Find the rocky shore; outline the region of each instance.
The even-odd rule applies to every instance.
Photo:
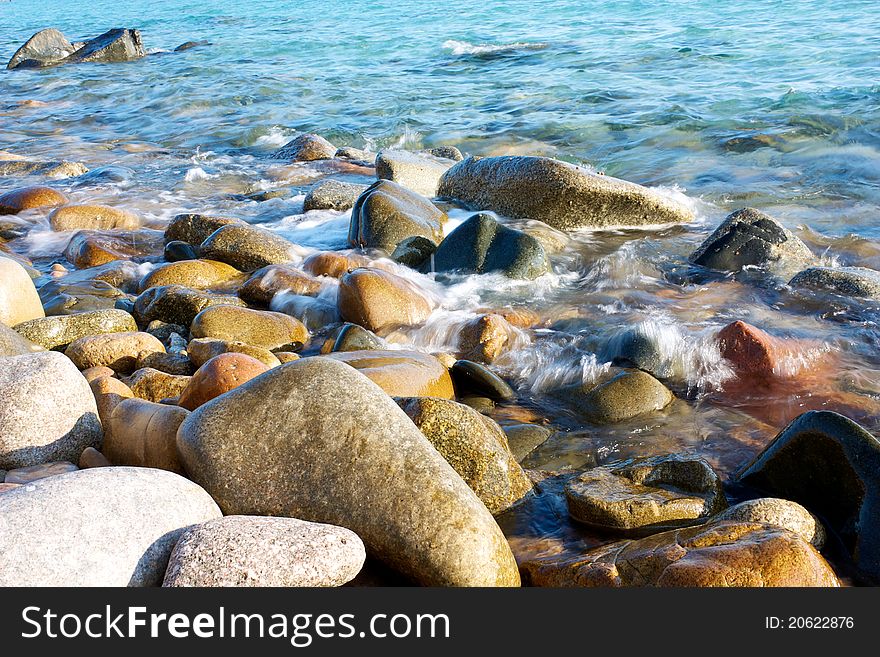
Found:
[[[880,582],[880,441],[855,421],[830,410],[808,410],[792,420],[738,472],[721,472],[702,456],[656,448],[649,457],[611,459],[550,471],[527,464],[555,432],[530,412],[527,392],[494,364],[545,327],[529,307],[488,307],[455,326],[454,349],[430,350],[410,339],[439,309],[438,289],[464,276],[489,274],[535,286],[565,250],[565,231],[688,224],[695,216],[690,206],[658,191],[544,156],[465,157],[457,149],[361,151],[337,147],[318,135],[302,134],[273,154],[280,162],[356,167],[377,178],[368,186],[324,175],[309,187],[303,209],[350,213],[347,249],[312,249],[238,217],[185,213],[160,226],[127,209],[93,202],[86,189],[63,193],[52,180],[83,175],[87,166],[9,159],[9,176],[42,176],[43,184],[0,187],[0,527],[0,586],[335,586],[373,582],[376,561],[395,575],[390,581],[430,586],[819,586]],[[739,276],[745,286],[773,280],[806,293],[880,299],[880,273],[866,268],[826,266],[803,241],[766,212],[745,207],[730,214],[688,258],[692,276]],[[697,402],[675,385],[664,341],[643,327],[627,326],[603,348],[610,366],[598,380],[563,382],[552,393],[597,430],[672,412],[684,412]],[[723,392],[729,398],[788,382],[791,365],[814,347],[737,319],[718,331],[711,343],[731,373]],[[80,46],[47,29],[21,46],[8,68],[133,59],[144,54],[138,31],[116,29]],[[526,543],[504,535],[510,513],[539,500],[565,515],[578,539],[536,535]],[[62,257],[40,271],[15,245],[40,223],[67,240]],[[471,216],[451,227],[450,213],[463,210]]]

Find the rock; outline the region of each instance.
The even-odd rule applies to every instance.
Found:
[[[90,381],[89,384],[95,399],[100,420],[103,426],[107,425],[113,410],[119,403],[134,396],[132,391],[125,383],[111,376],[100,376]]]
[[[450,168],[441,179],[437,195],[454,200],[474,210],[490,210],[507,217],[542,221],[554,228],[566,230],[584,227],[600,227],[682,223],[691,221],[695,215],[690,208],[653,190],[609,176],[597,175],[584,168],[546,157],[507,156],[503,157],[469,157]]]
[[[443,239],[442,225],[446,220],[446,215],[426,199],[394,182],[386,180],[379,180],[366,189],[360,196],[352,209],[348,240],[349,245],[356,247],[381,249],[389,253],[393,252],[400,242],[407,238],[421,236],[437,244]]]
[[[82,371],[81,373],[86,380],[90,383],[95,380],[102,377],[114,377],[115,373],[111,368],[104,366],[98,366],[96,367],[88,368]]]
[[[330,358],[314,357],[283,365],[196,409],[178,431],[178,448],[188,474],[213,494],[225,513],[286,516],[343,526],[355,532],[365,542],[368,552],[421,584],[436,586],[516,586],[519,582],[518,570],[506,539],[483,504],[399,408],[381,389],[351,368]]]
[[[322,283],[317,279],[294,267],[283,265],[270,265],[255,271],[239,290],[238,295],[248,303],[257,304],[268,306],[277,293],[287,291],[300,295],[315,296],[321,291]]]
[[[139,357],[135,365],[135,370],[147,368],[157,370],[165,374],[181,376],[189,376],[193,374],[196,368],[186,353],[168,353],[154,352],[143,355]]]
[[[434,303],[414,284],[408,280],[394,274],[373,268],[358,268],[344,275],[340,280],[338,300],[339,313],[343,320],[358,324],[372,331],[376,331],[397,326],[418,324],[426,320],[434,308]]]
[[[315,297],[299,295],[288,292],[281,292],[273,300],[271,306],[272,310],[286,314],[302,322],[309,331],[318,331],[329,325],[339,323],[340,317],[336,304]]]
[[[496,405],[491,398],[474,395],[465,395],[460,398],[460,402],[483,415],[489,416],[494,412]]]
[[[0,322],[0,357],[22,355],[42,351],[42,347],[28,340],[11,328]]]
[[[129,377],[125,381],[135,397],[157,403],[165,399],[179,397],[190,382],[191,376],[169,374],[159,370],[147,367],[138,369]]]
[[[292,161],[310,161],[332,159],[336,153],[336,147],[322,137],[314,134],[303,134],[290,141],[273,154],[274,158]]]
[[[79,468],[72,463],[65,461],[60,461],[13,469],[8,471],[5,476],[4,483],[23,485],[37,480],[78,470]]]
[[[98,366],[106,366],[118,373],[132,372],[138,358],[147,353],[165,351],[164,345],[152,335],[144,332],[122,332],[89,336],[76,339],[65,349],[65,354],[81,370]]]
[[[833,292],[840,295],[864,298],[880,299],[880,272],[875,270],[861,267],[811,267],[798,273],[788,282],[791,287]]]
[[[36,318],[44,317],[44,311],[32,279],[22,265],[10,258],[0,256],[0,323],[9,326],[14,326],[26,321]]]
[[[580,410],[593,421],[602,424],[622,422],[643,414],[661,410],[670,404],[674,398],[673,394],[661,383],[651,375],[639,370],[626,370],[618,374],[608,381],[587,391],[588,386],[576,386],[581,396],[579,403]]]
[[[309,340],[309,334],[304,325],[296,319],[282,313],[250,309],[233,306],[218,305],[207,308],[197,315],[191,325],[191,335],[195,338],[213,338],[230,341],[240,341],[251,345],[268,349],[281,349],[290,345],[303,345]]]
[[[458,352],[461,359],[485,363],[491,363],[503,353],[507,344],[514,338],[514,329],[501,315],[493,314],[479,316],[467,322],[460,330],[458,346]]]
[[[53,280],[42,286],[38,291],[43,302],[43,308],[49,316],[72,315],[113,309],[124,310],[117,305],[127,302],[129,298],[126,293],[110,284],[103,281],[95,280],[79,282],[74,282],[74,276],[69,274],[59,279]],[[124,261],[114,261],[120,263]]]
[[[76,177],[88,172],[88,168],[81,163],[65,161],[32,161],[19,160],[15,161],[0,161],[0,176],[18,176],[39,175],[50,178],[57,179]],[[16,212],[6,212],[12,214]]]
[[[357,535],[344,528],[294,519],[237,515],[225,517],[192,527],[181,536],[171,556],[163,585],[167,587],[195,586],[200,587],[336,587],[352,580],[362,568],[366,555],[363,543]]]
[[[745,208],[730,214],[689,258],[695,264],[717,270],[737,272],[748,266],[766,268],[775,273],[781,273],[793,267],[801,267],[815,259],[808,247],[792,233],[769,215],[752,208]]]
[[[194,289],[206,290],[225,287],[238,281],[243,280],[244,276],[240,271],[224,263],[210,260],[200,260],[196,259],[168,263],[160,266],[144,276],[140,283],[140,291],[144,291],[150,288],[168,285],[179,285]]]
[[[69,315],[62,315],[33,319],[16,325],[15,330],[25,338],[47,349],[55,349],[68,346],[72,342],[80,338],[94,335],[137,331],[137,326],[133,317],[125,311],[114,309],[106,309]]]
[[[199,246],[212,234],[217,230],[228,225],[247,225],[241,219],[228,217],[218,217],[200,214],[191,214],[178,214],[169,223],[164,232],[164,239],[166,244],[175,241],[181,241],[194,246]]]
[[[307,193],[303,203],[304,212],[315,210],[327,210],[344,211],[352,208],[360,196],[369,186],[330,179],[323,181],[314,187]]]
[[[415,269],[425,266],[426,269],[431,270],[429,262],[432,255],[436,252],[437,246],[433,241],[421,236],[413,236],[403,240],[398,244],[389,257],[393,261]]]
[[[832,569],[812,545],[798,535],[781,528],[763,524],[723,521],[695,527],[668,531],[637,540],[616,542],[573,556],[550,556],[526,561],[521,565],[525,581],[537,586],[568,587],[626,587],[630,586],[687,587],[838,587],[839,582]]]
[[[458,395],[475,394],[487,397],[492,400],[501,402],[513,400],[516,395],[512,388],[498,376],[481,364],[467,360],[457,360],[450,371],[455,388]]]
[[[360,267],[366,267],[370,265],[370,259],[356,254],[346,254],[335,252],[320,252],[310,256],[304,260],[302,267],[304,271],[314,276],[325,276],[333,278],[340,278],[350,271]]]
[[[124,399],[113,408],[106,426],[103,453],[112,464],[148,467],[183,473],[176,446],[176,436],[179,427],[189,414],[187,410],[173,405],[161,404],[141,399]]]
[[[455,162],[463,160],[464,158],[460,150],[453,146],[442,146],[428,149],[427,153],[436,157],[451,160]]]
[[[433,256],[431,265],[436,272],[452,271],[469,274],[500,272],[511,278],[531,280],[549,271],[549,264],[543,247],[537,239],[520,231],[503,226],[490,215],[481,213],[471,217],[454,230],[441,242]]]
[[[140,230],[136,231],[96,231],[80,230],[73,234],[63,253],[64,257],[78,269],[94,267],[116,260],[125,260],[150,255],[161,251],[161,234],[157,231]]]
[[[65,204],[69,201],[66,196],[60,192],[48,187],[38,186],[33,186],[12,190],[0,196],[0,215],[17,214],[21,211],[57,207]]]
[[[0,508],[0,524],[7,529],[0,533],[0,586],[152,586],[161,582],[172,548],[185,528],[221,516],[217,506],[199,486],[173,473],[141,468],[105,467],[83,470],[45,479],[5,493]]]
[[[206,308],[221,305],[226,306],[231,305],[246,306],[245,302],[233,295],[225,295],[196,290],[178,285],[169,285],[150,288],[139,295],[135,301],[133,311],[134,316],[142,325],[155,320],[187,326],[191,324],[196,316]]]
[[[165,244],[163,251],[163,257],[168,262],[176,262],[186,260],[194,260],[198,259],[198,251],[192,244],[178,240],[173,240]]]
[[[880,442],[863,428],[842,415],[829,411],[811,411],[796,417],[739,475],[739,482],[770,494],[799,503],[822,518],[827,526],[839,535],[861,573],[872,582],[880,582],[880,524],[877,510],[880,506]]]
[[[200,40],[198,41],[188,41],[178,46],[174,50],[174,52],[182,52],[194,48],[209,45],[211,45],[211,42],[204,40]]]
[[[103,230],[124,229],[136,229],[140,227],[140,220],[138,216],[130,212],[113,207],[98,205],[68,205],[54,210],[49,216],[50,227],[56,231],[63,231],[83,229]]]
[[[370,331],[356,324],[347,323],[342,326],[338,333],[330,351],[335,352],[359,351],[372,350],[381,350],[386,348],[386,342]]]
[[[819,550],[824,546],[826,536],[824,528],[820,521],[802,506],[794,502],[777,498],[761,498],[753,500],[746,501],[729,508],[712,518],[713,522],[725,520],[729,521],[762,523],[781,527],[799,535]]]
[[[530,453],[545,442],[552,435],[552,431],[544,427],[531,424],[517,424],[519,425],[505,426],[503,429],[506,435],[509,448],[514,457],[518,462],[522,462]]]
[[[60,31],[53,28],[41,30],[28,39],[13,55],[7,65],[7,69],[14,69],[27,60],[38,62],[41,66],[47,66],[57,63],[74,52],[74,48]]]
[[[782,362],[791,350],[787,348],[782,340],[742,321],[736,321],[723,328],[717,335],[721,355],[732,364],[738,376],[753,379],[769,379],[782,373]]]
[[[399,150],[383,150],[378,153],[375,165],[378,178],[393,181],[423,196],[431,197],[436,196],[441,178],[446,171],[454,164],[454,160],[438,157],[428,153],[415,153]]]
[[[91,447],[87,447],[81,454],[78,465],[80,469],[107,467],[111,466],[110,462],[104,456],[101,452]]]
[[[532,483],[509,450],[504,432],[493,420],[464,405],[449,400],[429,397],[397,399],[398,403],[412,421],[483,502],[493,515],[500,513],[519,501],[532,490]]]
[[[74,63],[91,62],[110,63],[130,61],[144,57],[146,53],[143,46],[139,30],[116,28],[88,41],[79,49],[64,59],[61,63]]]
[[[299,354],[292,352],[284,352],[280,351],[278,352],[274,352],[274,354],[280,362],[282,364],[292,362],[301,358]]]
[[[253,357],[239,353],[226,353],[213,357],[200,367],[180,395],[178,405],[191,411],[205,403],[231,390],[268,370],[268,366]]]
[[[570,480],[565,489],[570,515],[577,521],[606,531],[631,535],[643,535],[698,523],[717,513],[727,506],[719,477],[703,459],[678,455],[664,456],[632,460],[590,469]]]
[[[41,352],[4,358],[0,370],[0,468],[7,469],[34,465],[50,461],[75,461],[86,446],[98,446],[103,438],[95,402],[88,384],[68,358],[57,352]]]
[[[339,147],[335,153],[335,157],[351,161],[366,166],[373,166],[375,161],[375,155],[367,151],[352,147]]]
[[[158,320],[152,320],[147,324],[146,331],[163,342],[170,351],[171,342],[176,337],[182,340],[181,336],[188,334],[188,326],[180,324],[168,323]],[[186,351],[185,339],[183,343],[177,351]]]
[[[391,397],[436,397],[451,400],[454,396],[452,381],[447,370],[435,357],[419,352],[402,350],[337,351],[326,356],[347,364],[356,369],[375,383]]]
[[[221,228],[214,232],[201,244],[200,253],[203,258],[224,262],[242,271],[252,271],[273,264],[284,264],[296,258],[295,245],[282,237],[265,229],[247,225],[232,224]]]
[[[246,344],[242,342],[222,340],[211,338],[198,338],[190,341],[187,348],[190,359],[196,367],[200,367],[212,358],[225,353],[241,353],[252,357],[261,362],[270,368],[275,367],[281,364],[278,357],[267,349]]]

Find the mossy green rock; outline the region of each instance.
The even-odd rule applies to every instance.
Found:
[[[15,326],[15,330],[25,338],[47,349],[65,347],[79,338],[93,335],[122,332],[133,332],[138,330],[137,324],[131,314],[119,309],[106,309],[74,314],[33,319]]]
[[[218,294],[193,289],[178,285],[167,285],[150,288],[139,295],[135,301],[133,313],[138,322],[145,324],[155,320],[160,320],[168,323],[189,326],[197,315],[206,308],[217,305],[227,305],[246,306],[245,302],[241,300],[238,296]]]

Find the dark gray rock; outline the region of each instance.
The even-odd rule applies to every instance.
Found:
[[[509,401],[515,398],[515,394],[512,388],[502,379],[482,364],[466,360],[458,360],[453,365],[450,372],[457,395],[461,396],[469,394],[483,396],[495,401]]]
[[[880,299],[880,272],[872,269],[860,267],[841,267],[837,268],[823,267],[811,267],[793,276],[789,283],[791,287],[833,292],[841,295],[864,298]]]
[[[416,269],[424,266],[427,270],[431,269],[429,260],[432,254],[436,252],[437,244],[429,239],[422,236],[412,236],[401,241],[390,255],[390,259],[400,264]]]
[[[131,29],[116,28],[88,41],[80,48],[64,59],[61,63],[74,63],[91,62],[110,63],[130,61],[144,57],[146,53],[142,43],[140,31]]]
[[[198,258],[198,252],[196,247],[186,242],[178,240],[174,240],[165,244],[163,253],[164,257],[167,262],[174,262],[186,260],[194,260]]]
[[[49,66],[59,62],[74,52],[74,47],[58,29],[48,28],[36,33],[15,52],[7,65],[7,69],[24,68],[35,68]]]

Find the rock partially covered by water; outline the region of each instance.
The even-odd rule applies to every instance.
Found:
[[[586,392],[583,387],[579,387],[582,397],[579,403],[580,408],[585,415],[593,421],[599,423],[615,423],[625,421],[640,415],[661,410],[671,403],[674,397],[668,388],[648,373],[638,370],[630,370],[621,372],[609,380]]]
[[[181,241],[194,246],[199,246],[213,233],[220,228],[232,224],[245,225],[245,222],[238,218],[210,216],[209,215],[188,213],[176,215],[169,223],[164,232],[164,239],[166,243],[174,241]]]
[[[440,244],[433,256],[432,262],[433,270],[439,272],[453,271],[470,274],[500,272],[511,278],[524,279],[533,279],[549,271],[549,265],[543,245],[535,238],[523,232],[502,225],[490,215],[481,213],[471,217],[450,233]]]
[[[880,299],[880,272],[872,269],[860,267],[841,267],[837,268],[823,267],[811,267],[793,276],[789,283],[791,287],[833,292],[842,295],[863,298]]]
[[[0,161],[0,176],[14,176],[41,175],[49,178],[58,179],[76,177],[88,172],[88,168],[80,162],[58,161],[31,161],[17,160],[15,161]]]
[[[446,215],[424,197],[388,180],[380,180],[371,185],[357,200],[352,210],[348,238],[349,246],[381,249],[390,254],[405,239],[417,236],[425,238],[436,244],[442,240],[443,234],[442,224],[446,221]]]
[[[337,148],[324,138],[314,134],[302,134],[287,143],[274,153],[273,157],[290,161],[310,161],[331,159],[335,156]]]
[[[42,186],[33,186],[13,190],[0,195],[0,215],[15,214],[27,210],[57,207],[65,204],[69,201],[64,194],[51,188]]]
[[[546,157],[507,156],[503,157],[469,157],[449,169],[441,180],[437,195],[457,201],[474,210],[491,210],[508,217],[543,221],[554,228],[565,230],[586,227],[645,225],[690,222],[695,215],[690,208],[653,190],[608,176],[598,175],[584,168]]]
[[[784,528],[799,535],[820,550],[825,542],[826,534],[822,523],[804,507],[792,501],[778,498],[760,498],[743,502],[727,509],[714,517],[712,521],[719,521],[726,520],[731,521],[764,523]]]
[[[812,545],[796,534],[778,527],[756,523],[721,521],[701,526],[669,531],[637,540],[612,543],[581,554],[541,557],[521,564],[525,579],[536,586],[572,587],[838,587],[839,582],[831,567]]]
[[[361,537],[370,553],[423,585],[518,586],[518,568],[505,538],[488,510],[402,411],[380,388],[350,367],[328,358],[318,357],[299,360],[274,369],[195,410],[178,432],[178,447],[188,474],[212,493],[226,514],[287,516],[346,527]]]
[[[246,302],[268,306],[278,292],[288,292],[299,295],[315,296],[320,292],[322,285],[320,280],[294,267],[285,265],[271,265],[266,267],[256,270],[238,291],[238,295]]]
[[[330,179],[321,182],[308,192],[303,202],[303,210],[307,212],[313,210],[327,210],[344,211],[354,206],[361,194],[367,189],[367,185],[352,183]]]
[[[462,359],[455,362],[450,370],[457,396],[475,395],[501,402],[514,400],[515,396],[513,389],[500,377],[480,363]]]
[[[141,324],[147,324],[152,321],[157,320],[173,324],[179,324],[188,327],[199,313],[206,308],[217,305],[231,305],[246,306],[245,302],[236,296],[218,294],[193,289],[179,285],[167,285],[149,288],[137,297],[134,304],[133,313]]]
[[[378,350],[385,349],[387,345],[384,340],[375,335],[374,333],[356,324],[346,323],[340,329],[330,350],[332,352],[340,352],[370,350]]]
[[[336,587],[352,580],[362,568],[366,555],[364,544],[355,533],[341,527],[289,518],[236,515],[210,521],[188,529],[180,538],[171,556],[163,585],[167,587],[195,586],[200,587]]]
[[[859,570],[874,583],[880,581],[880,441],[860,426],[847,418],[831,411],[810,411],[799,416],[788,425],[753,462],[744,469],[739,478],[742,483],[770,494],[797,502],[821,516],[830,528],[839,534]]]
[[[45,313],[35,286],[27,271],[21,264],[10,258],[0,256],[0,323],[10,327],[32,319],[44,317]]]
[[[731,213],[689,258],[693,263],[716,270],[737,272],[746,267],[763,267],[775,273],[782,273],[792,268],[800,268],[815,259],[808,247],[792,233],[769,215],[752,208],[745,208]]]
[[[53,211],[49,216],[50,227],[56,231],[62,231],[84,229],[106,230],[119,229],[136,229],[140,227],[140,218],[132,212],[112,207],[100,205],[67,205]]]
[[[76,461],[83,449],[89,446],[99,447],[102,439],[102,430],[95,401],[88,383],[69,359],[59,352],[40,352],[3,358],[0,370],[0,468],[6,469],[33,465],[49,461]]]
[[[461,359],[485,363],[491,363],[503,353],[508,345],[515,337],[515,330],[505,318],[498,314],[485,314],[468,321],[460,330],[458,348],[458,352]]]
[[[271,350],[278,349],[297,350],[308,341],[309,335],[305,326],[297,319],[282,313],[244,308],[235,306],[217,305],[205,309],[194,318],[191,327],[191,335],[195,338],[213,338],[230,341],[238,341]]]
[[[161,233],[149,230],[127,231],[120,230],[104,231],[80,230],[73,234],[63,254],[66,259],[79,269],[95,267],[116,260],[127,260],[162,252]]]
[[[469,407],[450,400],[427,397],[397,399],[398,403],[425,436],[477,495],[493,515],[500,513],[519,501],[532,490],[531,482],[508,448],[505,434],[495,422]]]
[[[287,263],[294,259],[296,246],[279,235],[265,229],[244,224],[231,224],[216,230],[201,244],[200,251],[201,257],[226,263],[242,271],[252,271],[269,265]]]
[[[377,177],[381,179],[392,181],[423,196],[430,197],[436,197],[441,177],[455,163],[453,160],[427,153],[416,153],[399,150],[383,150],[378,153],[375,162]]]
[[[721,355],[732,364],[738,375],[756,380],[765,380],[783,374],[783,360],[790,351],[781,340],[745,322],[737,320],[725,327],[716,335]]]
[[[388,272],[372,268],[358,268],[342,276],[339,287],[338,302],[339,313],[343,320],[358,324],[372,331],[378,331],[396,326],[419,324],[428,318],[434,307],[433,301],[409,280]]]
[[[133,317],[125,311],[116,309],[107,309],[68,315],[61,315],[35,319],[24,322],[15,326],[15,330],[25,338],[49,350],[63,347],[80,338],[100,334],[137,331],[137,326]]]
[[[0,524],[6,528],[0,535],[0,586],[153,586],[161,583],[172,548],[186,527],[220,517],[220,511],[207,493],[197,485],[176,474],[154,469],[119,467],[102,467],[82,470],[40,480],[5,493],[0,508]]]
[[[20,47],[13,55],[7,65],[6,69],[25,68],[32,68],[48,66],[59,62],[74,52],[75,48],[58,29],[50,28],[37,32]]]
[[[194,410],[203,404],[231,390],[265,372],[270,368],[258,360],[245,354],[231,352],[215,356],[202,365],[196,372],[180,395],[178,405],[189,410]]]
[[[439,360],[430,355],[419,352],[403,350],[366,350],[362,351],[343,351],[330,353],[327,357],[346,363],[366,376],[392,397],[434,397],[448,399],[454,398],[453,384],[448,371]]]
[[[140,32],[134,29],[117,28],[108,31],[103,34],[88,41],[80,48],[64,59],[61,63],[76,63],[89,62],[110,63],[130,61],[144,57],[146,53],[142,43]]]
[[[704,459],[679,455],[670,455],[634,460],[590,469],[571,480],[565,487],[570,515],[578,521],[608,531],[632,535],[642,535],[694,524],[715,514],[727,506],[719,477]]]
[[[183,471],[177,452],[176,443],[177,430],[188,415],[187,410],[176,406],[157,403],[142,399],[131,398],[119,400],[110,413],[105,429],[105,436],[102,452],[109,461],[115,465],[139,466],[166,470],[179,473]]]

